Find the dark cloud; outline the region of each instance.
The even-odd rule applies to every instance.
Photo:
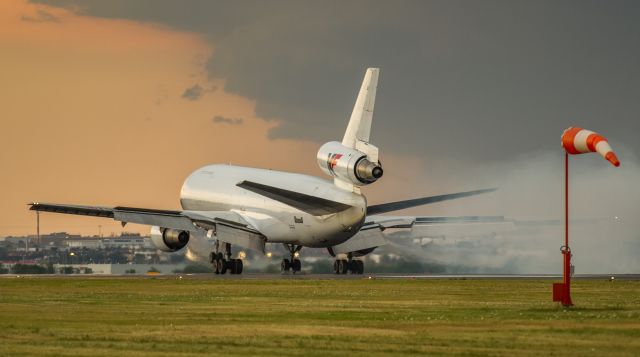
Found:
[[[241,118],[229,118],[221,116],[217,115],[219,116],[215,116],[212,120],[213,123],[219,123],[231,125],[240,125],[245,121]]]
[[[194,101],[199,99],[203,94],[205,89],[198,84],[196,84],[191,87],[187,88],[182,95],[182,98]]]
[[[614,147],[625,146],[636,152],[640,151],[640,121],[637,117],[640,109],[640,5],[638,1],[454,1],[215,1],[193,1],[185,3],[166,0],[116,1],[67,1],[50,1],[57,5],[80,9],[80,13],[107,18],[122,18],[158,23],[178,29],[201,33],[216,49],[206,66],[211,78],[225,78],[227,90],[255,100],[257,114],[266,118],[279,118],[282,124],[271,132],[271,137],[312,139],[319,142],[341,138],[366,67],[379,66],[381,71],[372,139],[385,152],[477,161],[495,160],[522,157],[541,149],[559,147],[559,136],[566,127],[579,124],[608,136]]]
[[[38,9],[35,14],[35,15],[32,16],[28,15],[22,15],[21,18],[22,21],[33,22],[60,22],[59,18],[52,14],[44,10],[40,9]]]

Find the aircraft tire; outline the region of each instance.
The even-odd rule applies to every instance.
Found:
[[[243,263],[242,259],[234,259],[235,261],[236,274],[242,274],[243,270]]]
[[[363,261],[359,260],[356,260],[356,271],[359,275],[363,274],[364,270],[364,265]]]
[[[301,271],[301,261],[298,259],[294,259],[292,264],[292,268],[293,272],[297,272]]]
[[[358,269],[357,262],[356,260],[348,260],[347,262],[348,272],[352,274],[357,274]]]
[[[281,263],[281,272],[287,272],[289,271],[291,267],[291,263],[290,263],[289,259],[283,259]]]
[[[339,265],[340,270],[340,274],[346,274],[348,271],[348,261],[344,259],[341,259]]]
[[[219,274],[224,274],[227,272],[228,268],[228,263],[226,260],[222,259],[219,259],[217,260],[219,269]]]

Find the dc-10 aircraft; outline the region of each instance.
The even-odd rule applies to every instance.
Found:
[[[317,162],[323,172],[332,177],[332,181],[302,174],[228,165],[209,165],[196,170],[185,180],[180,193],[181,211],[125,207],[105,207],[42,203],[31,203],[30,210],[111,218],[125,224],[129,222],[151,226],[151,240],[158,249],[167,252],[175,252],[187,247],[190,253],[208,257],[218,274],[242,274],[243,264],[241,259],[233,258],[232,245],[265,253],[265,244],[284,244],[291,255],[281,261],[282,272],[298,272],[302,269],[298,253],[303,247],[327,249],[334,258],[334,272],[338,274],[363,274],[363,260],[353,259],[368,254],[386,242],[383,231],[390,228],[401,228],[413,230],[446,223],[447,217],[384,216],[380,214],[422,205],[489,192],[494,189],[476,190],[374,205],[368,205],[360,187],[374,183],[383,176],[378,148],[369,142],[379,72],[379,68],[368,68],[366,73],[345,133],[341,142],[334,141],[324,144],[317,153]],[[471,217],[457,217],[451,222],[472,224],[479,221]]]

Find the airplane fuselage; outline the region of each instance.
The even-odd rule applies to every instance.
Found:
[[[313,176],[263,169],[225,165],[209,165],[196,170],[186,179],[182,187],[180,196],[182,209],[194,211],[232,211],[238,214],[263,234],[269,243],[286,243],[312,247],[331,247],[347,240],[357,233],[364,222],[366,211],[366,198],[362,195],[339,188],[332,182]],[[252,181],[275,187],[346,204],[352,207],[340,212],[318,216],[309,213],[238,186],[242,181]]]

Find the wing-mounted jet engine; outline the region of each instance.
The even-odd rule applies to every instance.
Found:
[[[175,229],[161,228],[156,226],[152,226],[150,234],[152,242],[157,249],[166,252],[175,252],[184,248],[188,244],[190,237],[190,232]]]

